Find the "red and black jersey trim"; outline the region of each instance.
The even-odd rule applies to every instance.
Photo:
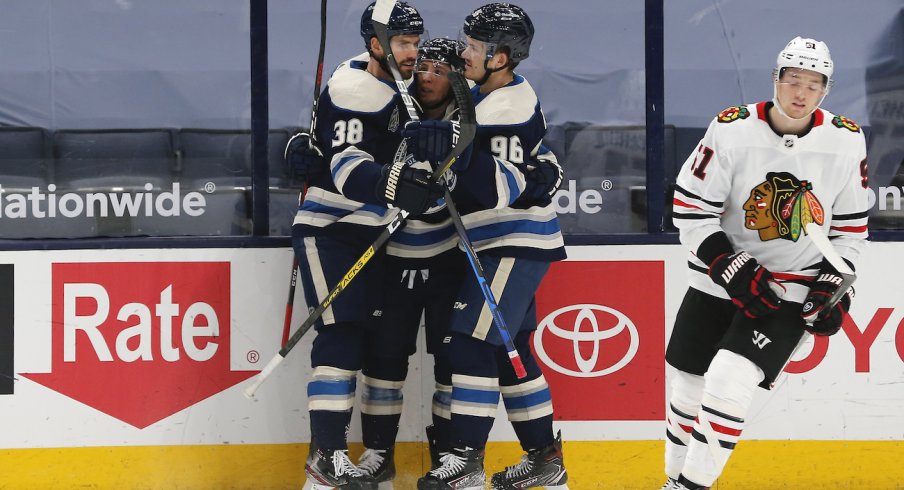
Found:
[[[700,201],[708,205],[713,207],[720,208],[724,205],[724,202],[710,201],[703,198],[687,190],[680,186],[676,185],[675,188],[675,192],[692,199]]]

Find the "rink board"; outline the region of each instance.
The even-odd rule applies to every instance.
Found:
[[[301,489],[304,481],[302,461],[307,452],[307,444],[280,445],[185,446],[0,450],[1,489],[7,490],[61,489],[76,488],[172,490],[264,490]],[[742,441],[723,476],[713,488],[719,490],[813,489],[820,488],[885,490],[904,488],[904,468],[899,463],[904,456],[904,444],[898,441],[757,441]],[[646,490],[659,488],[664,481],[661,472],[661,441],[617,441],[595,442],[577,441],[564,444],[570,490]],[[411,490],[429,465],[423,443],[400,443],[397,449],[397,469],[399,473],[391,488],[395,490]],[[488,447],[486,465],[487,472],[498,471],[518,460],[520,453],[516,443],[496,442]],[[361,454],[359,445],[351,447],[353,455]]]
[[[6,422],[0,432],[0,488],[298,488],[309,435],[305,391],[312,334],[305,337],[249,403],[241,391],[279,348],[292,253],[289,249],[0,251],[0,295],[12,301],[14,314],[0,317],[0,331],[14,342],[0,342],[0,417]],[[661,483],[663,423],[669,373],[662,360],[666,339],[686,286],[686,252],[678,245],[571,247],[568,261],[554,265],[537,296],[539,328],[532,344],[551,386],[556,412],[556,428],[562,430],[573,488],[658,488]],[[896,461],[901,461],[904,420],[904,305],[899,284],[904,264],[886,258],[903,256],[904,244],[873,243],[858,264],[857,299],[843,331],[829,340],[809,341],[771,392],[758,392],[739,448],[718,488],[755,488],[743,485],[759,481],[759,488],[812,488],[830,481],[842,488],[892,488],[904,478]],[[407,488],[424,469],[423,427],[429,423],[432,358],[419,353],[411,361],[399,438],[399,488]],[[519,459],[515,436],[501,407],[491,437],[487,467],[496,470]],[[293,325],[300,325],[305,308],[299,290]],[[350,441],[361,441],[358,416],[353,419]]]

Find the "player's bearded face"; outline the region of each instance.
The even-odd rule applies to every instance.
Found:
[[[391,49],[399,68],[400,73],[404,79],[410,78],[414,72],[419,42],[420,44],[420,36],[416,35],[398,35],[391,38],[390,43]]]
[[[785,70],[778,82],[776,82],[777,88],[778,100],[786,114],[793,118],[803,117],[812,112],[816,107],[825,93],[825,88],[822,75],[814,71],[790,68]]]

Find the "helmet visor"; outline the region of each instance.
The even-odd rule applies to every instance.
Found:
[[[463,59],[490,59],[496,53],[499,46],[497,43],[481,41],[473,38],[465,34],[461,30],[458,41],[460,49],[459,54]]]

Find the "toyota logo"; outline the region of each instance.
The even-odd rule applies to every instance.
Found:
[[[606,306],[591,304],[578,304],[557,309],[545,317],[539,324],[534,339],[534,347],[539,358],[547,365],[559,373],[574,377],[600,377],[616,372],[629,363],[637,353],[639,345],[639,336],[637,328],[624,313]],[[626,330],[630,333],[630,344],[623,357],[613,365],[600,369],[596,369],[600,355],[602,341],[616,336]],[[564,367],[552,359],[544,349],[543,340],[545,334],[572,341],[575,364],[580,371],[577,371]],[[565,328],[558,323],[568,312],[577,312],[572,325]],[[580,350],[581,342],[591,342],[594,347],[588,359],[584,357]],[[591,327],[589,331],[580,329],[585,324]],[[599,319],[605,319],[602,330]],[[615,325],[609,326],[611,319],[615,319]]]

